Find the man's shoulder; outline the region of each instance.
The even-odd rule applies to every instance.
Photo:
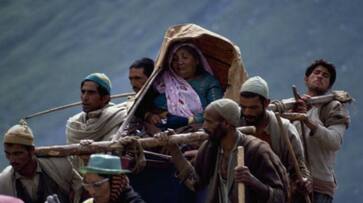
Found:
[[[319,119],[323,122],[325,126],[328,126],[336,124],[344,124],[348,127],[350,120],[349,112],[348,111],[345,105],[339,101],[335,100],[326,103],[320,106],[319,109],[318,113]]]
[[[279,127],[278,121],[277,119],[277,115],[272,111],[268,110],[266,111],[269,119],[269,124],[273,126],[270,127]],[[281,121],[282,123],[282,127],[288,130],[292,128],[293,129],[295,129],[295,126],[290,122],[291,121],[287,119],[280,116]]]
[[[0,174],[0,194],[12,195],[11,185],[13,178],[14,171],[12,167],[12,166],[7,166]]]
[[[271,151],[271,149],[268,143],[262,140],[251,135],[244,135],[239,145],[244,147],[244,148],[247,153],[247,151],[249,152],[261,154],[269,152],[268,153],[272,152]]]
[[[72,170],[72,166],[68,158],[62,157],[52,157],[50,158],[38,158],[38,162],[39,161],[41,165],[53,168],[58,169],[57,171],[61,171],[66,170],[63,172],[69,171],[67,170]]]
[[[12,175],[14,171],[12,167],[13,166],[7,166],[7,167],[2,170],[4,171],[1,171],[0,176],[0,182],[3,182],[4,180]]]
[[[67,122],[72,122],[80,120],[80,118],[86,113],[82,112],[80,112],[76,114],[70,117],[69,117]]]

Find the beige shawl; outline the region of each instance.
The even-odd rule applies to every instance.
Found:
[[[99,110],[94,111],[88,113],[88,115],[84,112],[79,113],[72,117],[67,121],[66,129],[67,143],[78,143],[84,139],[90,139],[96,141],[111,140],[113,135],[115,134],[127,115],[128,104],[125,102],[118,105],[110,104]],[[88,116],[88,119],[85,117]]]

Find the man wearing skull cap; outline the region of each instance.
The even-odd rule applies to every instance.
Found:
[[[312,186],[310,173],[306,166],[302,144],[299,134],[294,125],[287,120],[288,119],[281,118],[281,125],[279,125],[278,118],[272,111],[266,109],[270,102],[269,97],[269,90],[267,82],[259,76],[255,76],[250,78],[242,84],[240,91],[241,123],[241,125],[249,125],[257,127],[254,136],[267,142],[279,158],[288,171],[291,185],[292,196],[293,202],[304,202],[302,194],[305,192],[311,192]],[[294,155],[288,151],[288,143],[286,143],[283,134],[287,135],[293,149]],[[295,168],[293,157],[295,155],[298,163],[299,171]],[[302,181],[298,175],[301,170],[302,178]]]
[[[115,105],[110,103],[111,85],[110,79],[103,73],[92,73],[83,79],[81,83],[81,97],[83,112],[77,114],[73,116],[67,121],[66,128],[67,143],[71,144],[74,143],[78,143],[82,140],[89,140],[98,141],[111,140],[113,135],[117,132],[125,117],[127,112],[126,105]]]
[[[34,155],[34,137],[31,129],[27,126],[26,122],[22,120],[20,123],[12,127],[5,133],[3,141],[5,154],[11,166],[6,167],[0,174],[0,194],[18,197],[27,203],[40,202],[45,202],[47,195],[57,194],[62,202],[78,202],[80,197],[81,179],[78,173],[74,171],[68,159],[64,158],[39,158]]]
[[[202,144],[198,151],[194,166],[187,162],[177,147],[170,145],[168,148],[172,156],[172,160],[179,172],[178,177],[189,187],[197,192],[199,202],[226,202],[238,203],[238,198],[237,187],[238,183],[244,183],[246,187],[245,203],[252,203],[259,202],[282,203],[287,202],[288,180],[286,171],[279,159],[272,151],[268,144],[252,136],[243,134],[236,129],[239,123],[240,109],[237,103],[229,99],[220,99],[214,101],[207,106],[204,115],[203,128],[210,138]],[[237,146],[243,146],[245,155],[244,160],[246,166],[237,166]]]

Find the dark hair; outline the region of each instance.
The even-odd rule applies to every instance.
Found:
[[[154,61],[152,59],[144,57],[144,58],[139,59],[134,61],[130,66],[129,69],[134,68],[139,69],[143,69],[145,75],[148,77],[151,75],[154,69]]]
[[[90,81],[93,82],[97,85],[97,89],[101,97],[102,96],[110,95],[110,94],[107,89],[103,87],[100,85],[99,85],[95,82],[91,80],[86,80],[82,81],[81,85],[81,89],[83,85],[86,81]]]
[[[247,98],[252,98],[259,97],[259,99],[263,105],[267,99],[264,97],[258,94],[252,92],[244,91],[245,92],[241,92],[240,95],[241,96]]]
[[[314,70],[316,68],[319,66],[323,66],[324,67],[329,71],[330,75],[329,88],[332,87],[336,79],[336,69],[334,65],[328,62],[323,59],[318,59],[320,60],[316,60],[306,69],[305,76],[307,77],[311,76],[310,75]]]

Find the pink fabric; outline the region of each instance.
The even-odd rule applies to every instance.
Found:
[[[1,195],[0,196],[0,203],[24,203],[23,201],[17,198],[9,196]]]
[[[184,46],[188,46],[194,48],[197,52],[199,54],[202,65],[205,70],[212,75],[214,75],[206,59],[200,50],[194,45],[190,43],[183,43],[176,46],[171,53],[169,59],[168,63],[169,67],[156,79],[154,86],[159,93],[165,93],[167,102],[168,112],[174,115],[185,117],[190,117],[195,115],[195,114],[203,112],[202,104],[198,95],[195,91],[187,81],[180,77],[172,70],[171,65],[172,61],[172,57],[180,47]]]

